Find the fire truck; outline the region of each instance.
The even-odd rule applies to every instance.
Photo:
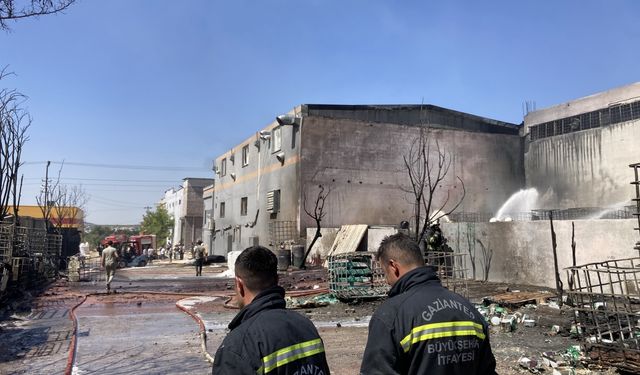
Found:
[[[148,260],[144,253],[144,250],[150,248],[156,249],[156,235],[143,235],[145,234],[128,236],[123,234],[112,234],[101,240],[101,244],[106,247],[109,241],[112,241],[112,246],[118,250],[118,256],[119,258],[118,267],[122,268],[129,266],[146,266]],[[133,249],[133,254],[126,253],[128,249]]]

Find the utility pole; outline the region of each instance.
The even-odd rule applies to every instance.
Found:
[[[49,180],[48,177],[48,173],[49,167],[51,163],[50,161],[47,161],[45,175],[44,199],[45,215],[44,214],[45,224],[48,232],[49,226],[49,220],[50,212],[48,190],[48,184]]]

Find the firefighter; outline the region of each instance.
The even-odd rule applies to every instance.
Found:
[[[316,329],[309,319],[297,313],[285,309],[284,289],[278,285],[277,258],[270,250],[259,246],[254,246],[244,250],[238,257],[235,263],[235,285],[237,297],[242,308],[229,325],[230,332],[225,338],[216,353],[213,368],[213,374],[252,374],[312,374],[321,375],[330,374],[326,360],[323,343]]]
[[[382,241],[377,254],[387,281],[392,286],[388,298],[375,312],[370,320],[368,340],[363,357],[360,373],[366,375],[379,374],[383,375],[396,374],[495,374],[495,359],[491,350],[487,324],[472,304],[463,297],[444,288],[432,268],[424,265],[424,259],[418,245],[404,234],[399,233],[388,237]]]

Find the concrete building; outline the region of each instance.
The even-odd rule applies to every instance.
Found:
[[[303,210],[304,204],[313,205],[320,185],[331,190],[325,209],[324,227],[336,227],[347,224],[396,225],[401,221],[410,219],[413,211],[409,195],[404,191],[410,186],[403,158],[420,132],[427,129],[430,139],[450,155],[452,163],[447,177],[439,191],[436,201],[441,204],[448,194],[452,201],[461,198],[463,189],[456,176],[464,181],[466,196],[458,211],[471,212],[493,212],[515,191],[524,186],[524,170],[519,126],[430,105],[309,105],[300,105],[290,112],[282,125],[275,121],[217,158],[214,164],[218,179],[214,189],[214,252],[221,255],[257,243],[275,248],[282,240],[299,238],[315,223]]]
[[[526,141],[524,156],[525,164],[526,186],[537,188],[541,196],[540,206],[547,208],[604,207],[629,204],[634,189],[629,183],[631,179],[629,165],[640,161],[640,83],[632,84],[529,113],[525,118],[523,131]]]
[[[213,248],[214,221],[213,214],[213,202],[214,184],[206,186],[203,190],[203,213],[202,240],[208,251]]]
[[[203,213],[204,209],[203,194],[204,187],[212,184],[214,179],[204,178],[192,178],[188,177],[183,179],[182,187],[176,189],[172,188],[166,191],[164,197],[160,202],[168,211],[174,220],[174,227],[172,235],[172,244],[181,243],[189,247],[194,242],[201,238],[203,225]]]
[[[182,211],[182,187],[176,189],[172,187],[171,189],[166,190],[164,196],[158,204],[164,206],[167,211],[174,222],[174,225],[170,235],[169,241],[173,244],[180,242],[181,235],[180,226],[180,218]]]
[[[282,124],[274,121],[215,160],[217,178],[212,197],[214,252],[219,255],[257,243],[276,249],[281,240],[302,237],[315,223],[304,212],[304,203],[313,206],[320,184],[331,191],[325,207],[326,216],[322,222],[325,235],[317,244],[322,248],[330,247],[338,227],[345,224],[367,224],[382,233],[412,216],[411,195],[405,192],[409,184],[403,158],[421,131],[428,129],[430,138],[450,154],[452,163],[448,175],[437,191],[436,202],[442,202],[448,195],[453,202],[461,196],[462,187],[456,176],[464,182],[466,195],[455,216],[456,222],[443,224],[443,230],[454,251],[480,255],[480,246],[493,255],[493,261],[474,257],[478,274],[489,261],[488,280],[550,286],[556,282],[552,260],[548,221],[542,220],[552,209],[575,221],[575,238],[578,243],[578,263],[592,262],[637,256],[634,245],[638,240],[630,210],[617,217],[594,221],[590,213],[609,212],[611,208],[631,205],[633,172],[628,166],[640,161],[640,82],[526,114],[521,126],[428,105],[300,105],[286,115]],[[537,209],[536,215],[526,215],[511,222],[488,222],[502,205],[523,188],[535,188],[539,193],[532,209]],[[574,226],[567,220],[556,223],[559,268],[571,266],[570,240],[573,236]]]

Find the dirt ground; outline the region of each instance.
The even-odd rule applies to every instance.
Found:
[[[31,291],[4,303],[0,308],[0,374],[63,373],[68,360],[73,327],[69,316],[71,308],[89,295],[76,312],[78,319],[78,343],[74,360],[75,373],[121,373],[126,369],[127,374],[179,373],[202,374],[211,372],[200,348],[199,327],[195,320],[176,307],[176,302],[201,317],[207,331],[207,351],[213,354],[226,334],[226,326],[237,312],[229,298],[233,295],[233,281],[223,277],[224,266],[207,266],[202,277],[196,277],[192,267],[185,263],[154,262],[151,266],[118,270],[114,284],[116,294],[104,294],[103,276],[98,274],[94,281],[71,283],[61,279],[40,290]],[[490,338],[499,374],[521,374],[530,372],[517,364],[525,356],[542,362],[542,352],[563,352],[580,342],[569,336],[572,311],[543,305],[528,304],[508,311],[523,314],[536,321],[534,328],[518,324],[513,332],[506,332],[502,326],[492,326]],[[315,322],[325,343],[327,357],[333,374],[357,374],[366,341],[368,320],[381,300],[341,302],[320,307],[304,307],[297,310]],[[306,271],[297,271],[281,274],[281,284],[294,296],[327,290],[327,274],[322,268]],[[484,297],[513,290],[538,292],[541,288],[488,283],[467,285],[466,292],[473,303],[481,303]],[[576,373],[615,374],[613,369],[588,369],[578,366]],[[554,325],[561,327],[559,335],[551,332]]]

